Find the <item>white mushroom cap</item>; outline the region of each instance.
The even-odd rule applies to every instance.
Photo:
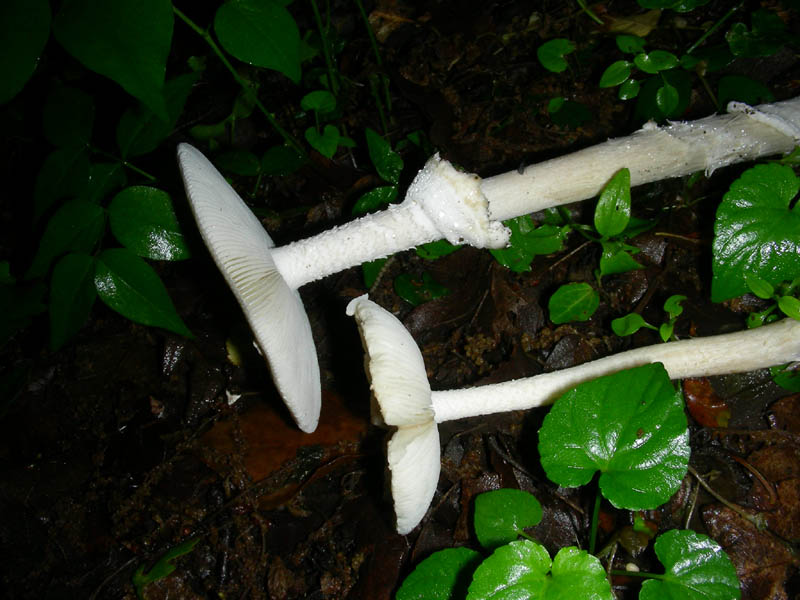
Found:
[[[241,306],[255,336],[258,345],[267,360],[276,386],[300,429],[306,432],[315,431],[318,422],[321,402],[320,372],[310,325],[299,294],[286,284],[271,255],[274,244],[259,221],[217,170],[199,151],[186,143],[178,146],[178,159],[188,198],[202,237],[210,253]]]
[[[394,433],[387,447],[387,456],[389,468],[391,472],[391,487],[396,517],[397,532],[404,536],[417,526],[425,515],[436,491],[440,473],[440,447],[438,426],[432,419],[419,425],[400,428]]]

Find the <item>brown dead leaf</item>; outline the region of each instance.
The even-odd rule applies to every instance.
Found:
[[[610,15],[607,16],[607,30],[611,33],[636,35],[640,37],[646,37],[657,25],[661,14],[661,10],[654,9],[642,14],[636,15],[615,17]]]

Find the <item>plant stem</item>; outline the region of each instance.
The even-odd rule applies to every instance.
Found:
[[[597,532],[599,525],[599,514],[602,496],[598,485],[597,487],[592,516],[589,545],[589,553],[594,555],[596,544]]]
[[[124,159],[94,146],[90,146],[91,151],[111,159],[120,163],[124,167],[144,177],[152,182],[158,181],[156,177],[138,167]]]
[[[334,96],[337,96],[339,88],[338,81],[330,50],[329,39],[326,34],[326,30],[323,25],[321,15],[317,5],[316,0],[311,0],[311,4],[316,22],[320,35],[322,49],[327,71],[327,77],[330,85],[330,89]]]
[[[590,9],[584,0],[577,0],[577,1],[583,12],[584,12],[593,20],[600,25],[604,24],[602,20]]]
[[[378,68],[382,70],[383,67],[382,60],[378,45],[361,0],[354,0],[358,8],[366,29]],[[391,114],[391,99],[388,88],[388,77],[382,72],[378,75],[382,94],[383,92],[386,109]],[[383,108],[377,96],[376,101],[385,134],[388,132],[385,118]]]
[[[647,572],[639,571],[632,571],[613,569],[609,572],[613,575],[628,576],[646,578],[657,579],[664,580],[664,574],[659,574]]]
[[[173,11],[176,16],[202,38],[203,38],[243,90],[254,102],[273,128],[284,140],[288,144],[302,156],[306,155],[305,148],[287,131],[279,124],[275,118],[260,101],[251,86],[245,81],[241,77],[211,36],[207,30],[201,28],[182,12],[178,8],[173,6]]]
[[[733,13],[741,8],[744,4],[744,0],[742,0],[735,6],[728,10],[728,12],[724,15],[686,51],[686,54],[690,54],[695,50],[729,18],[733,15]]]

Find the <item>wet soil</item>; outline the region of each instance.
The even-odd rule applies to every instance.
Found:
[[[724,191],[744,167],[729,167],[697,181],[668,181],[634,189],[634,214],[658,224],[631,240],[643,269],[596,280],[599,248],[573,233],[560,253],[536,258],[529,273],[512,273],[484,251],[466,248],[432,262],[408,251],[391,257],[378,281],[367,291],[358,267],[302,288],[317,346],[324,386],[321,424],[315,434],[301,434],[291,422],[250,339],[245,321],[197,236],[174,167],[174,144],[189,140],[188,127],[225,118],[237,89],[210,55],[207,67],[171,140],[145,159],[175,199],[181,223],[192,244],[193,259],[154,265],[196,341],[132,323],[99,304],[77,337],[57,353],[47,351],[47,318],[39,318],[0,349],[3,394],[0,424],[0,591],[8,598],[135,598],[131,577],[189,538],[199,540],[193,550],[176,559],[174,572],[146,586],[146,598],[388,599],[417,562],[439,548],[475,544],[470,522],[473,497],[482,492],[507,486],[533,492],[544,506],[544,520],[532,532],[552,553],[567,545],[587,546],[593,491],[558,488],[544,477],[537,455],[537,432],[546,409],[448,423],[441,426],[442,472],[436,496],[422,524],[406,537],[395,533],[383,451],[388,434],[369,421],[369,392],[358,334],[343,310],[349,300],[364,293],[399,317],[420,344],[433,389],[478,385],[556,370],[659,339],[651,330],[622,339],[611,332],[610,320],[633,311],[658,324],[664,299],[675,293],[688,296],[675,330],[679,338],[738,330],[758,303],[752,298],[723,305],[710,303],[710,246],[714,211]],[[337,58],[344,108],[340,124],[360,145],[329,160],[312,152],[311,163],[287,177],[233,180],[280,245],[348,220],[354,200],[377,182],[361,138],[365,127],[382,130],[368,76],[387,73],[391,100],[388,136],[394,143],[419,130],[444,157],[483,176],[492,175],[630,133],[640,125],[632,106],[595,84],[613,54],[613,35],[581,13],[574,2],[406,2],[387,0],[366,6],[378,38],[383,64],[377,65],[355,4],[333,1],[330,15],[345,45]],[[800,516],[800,398],[775,385],[766,372],[685,382],[694,469],[715,495],[689,473],[670,503],[643,516],[660,530],[688,526],[714,537],[729,553],[740,575],[744,598],[792,598],[800,591],[797,550]],[[613,548],[615,568],[632,561],[648,572],[659,569],[651,546],[632,532],[633,514],[603,503],[600,545]],[[581,281],[593,283],[601,296],[600,308],[587,322],[555,325],[547,319],[547,299],[560,284]],[[297,113],[302,92],[274,74],[238,66],[260,84],[261,99],[299,138],[308,121]],[[795,53],[738,62],[736,73],[757,74],[779,100],[796,95],[800,72]],[[683,49],[699,27],[722,16],[730,3],[714,2],[680,18],[665,12],[649,41]],[[392,282],[398,274],[427,272],[451,294],[414,307],[397,295]],[[280,141],[257,112],[238,123],[221,147],[262,151]],[[577,41],[576,62],[563,75],[546,71],[536,59],[537,46],[557,36]],[[18,225],[25,210],[3,208],[4,253],[19,258],[36,249]],[[548,100],[559,95],[587,106],[592,117],[580,126],[556,125],[546,111]],[[33,134],[6,168],[34,176],[40,157]],[[607,22],[643,12],[633,1],[592,5]],[[690,119],[713,113],[715,106],[698,84],[683,117]],[[175,60],[208,51],[176,25]],[[405,146],[404,185],[428,157],[425,149]],[[638,582],[614,578],[618,598],[637,598]],[[574,220],[591,224],[593,203],[568,206]],[[314,28],[307,6],[291,6],[302,31]],[[197,21],[210,20],[214,6],[186,7]],[[792,27],[797,25],[796,13],[780,10]],[[59,77],[60,59],[54,57],[48,67]],[[121,97],[109,89],[109,104]]]

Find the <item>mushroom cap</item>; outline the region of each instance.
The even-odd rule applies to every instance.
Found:
[[[384,423],[388,425],[401,427],[420,424],[434,419],[431,395],[423,358],[416,343],[411,335],[396,317],[363,295],[351,301],[346,308],[347,315],[355,317],[365,351],[365,368],[370,381],[373,397],[378,403]]]
[[[201,235],[211,255],[238,301],[253,332],[258,346],[265,357],[277,388],[299,428],[305,432],[315,431],[318,422],[321,402],[321,387],[318,361],[309,321],[297,290],[290,288],[277,268],[271,254],[274,244],[260,222],[239,196],[204,155],[186,143],[178,145],[178,159],[187,195]]]

